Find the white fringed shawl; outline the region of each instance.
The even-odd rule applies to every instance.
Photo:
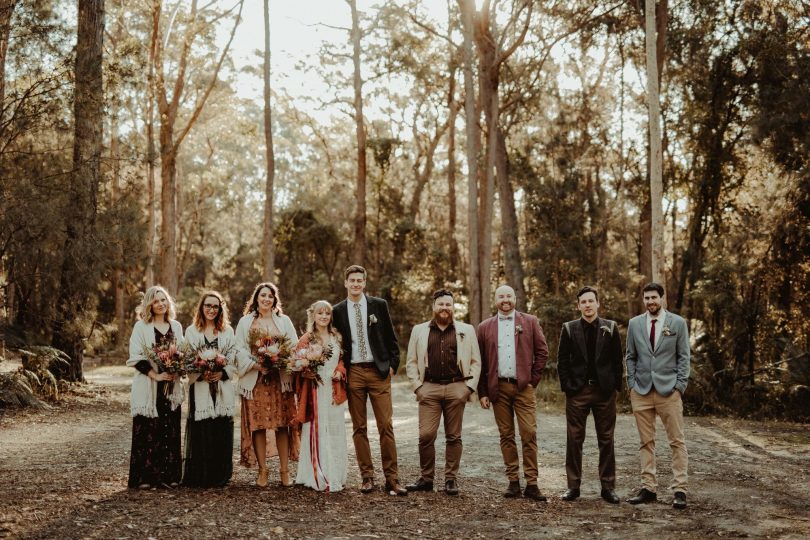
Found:
[[[230,351],[225,355],[228,359],[228,364],[223,368],[229,379],[217,381],[216,403],[212,398],[209,388],[209,383],[200,377],[200,373],[189,373],[189,391],[194,393],[194,420],[201,420],[219,417],[229,417],[235,415],[235,393],[233,380],[237,370],[235,363],[236,354],[234,330],[229,326],[217,335],[219,351],[226,351],[230,347]],[[205,345],[205,336],[193,324],[186,329],[185,340],[193,349]]]
[[[248,340],[250,328],[256,317],[252,314],[247,314],[239,320],[236,331],[236,338],[237,356],[236,360],[239,377],[238,393],[247,400],[253,400],[253,390],[258,380],[259,371],[251,368],[257,363],[251,352],[251,345]],[[293,350],[297,343],[298,337],[294,325],[288,316],[273,314],[273,321],[281,333],[290,339]],[[283,391],[292,391],[291,381],[288,373],[282,371],[281,378]]]
[[[139,415],[155,419],[158,415],[156,405],[158,383],[139,371],[136,371],[131,388],[131,415],[134,417]],[[135,325],[130,338],[129,349],[129,357],[125,365],[134,368],[137,363],[143,360],[149,361],[155,371],[159,368],[144,355],[144,349],[155,345],[154,324],[138,320]],[[169,397],[173,410],[177,409],[185,398],[184,384],[177,380],[173,386],[173,392]],[[177,320],[171,320],[170,324],[178,347],[183,343],[183,331],[182,326]]]

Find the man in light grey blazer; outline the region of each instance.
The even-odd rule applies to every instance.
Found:
[[[686,508],[688,454],[685,446],[682,396],[686,389],[690,370],[690,349],[687,325],[683,318],[663,309],[664,288],[658,283],[650,283],[643,288],[643,299],[647,312],[631,319],[628,326],[626,358],[627,380],[633,412],[639,433],[642,486],[638,493],[626,501],[632,505],[657,501],[657,492],[655,450],[655,417],[659,416],[665,429],[672,453],[673,484],[671,488],[674,492],[673,508],[681,509]]]

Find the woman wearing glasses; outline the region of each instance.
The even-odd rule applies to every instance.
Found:
[[[189,375],[189,407],[187,421],[184,466],[182,483],[187,486],[204,487],[223,487],[232,477],[233,417],[235,410],[235,394],[233,380],[236,372],[234,331],[228,324],[228,311],[221,294],[215,291],[206,291],[199,300],[192,325],[187,328],[185,338],[193,361]]]

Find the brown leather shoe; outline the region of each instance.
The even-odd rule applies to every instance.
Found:
[[[543,502],[547,502],[547,496],[542,495],[537,485],[527,485],[522,495],[526,498],[532,499],[536,501]]]
[[[434,485],[432,481],[428,481],[421,477],[413,483],[406,486],[406,488],[409,492],[416,491],[434,491]]]
[[[521,489],[519,481],[510,481],[508,486],[506,490],[503,494],[504,497],[509,498],[516,498],[521,496]]]
[[[368,479],[363,479],[362,486],[361,484],[360,492],[365,494],[370,493],[374,490],[374,482],[373,478],[366,478]]]
[[[395,481],[394,483],[388,482],[385,483],[384,491],[389,495],[396,496],[408,496],[408,490]]]

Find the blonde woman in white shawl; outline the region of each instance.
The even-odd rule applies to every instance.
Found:
[[[277,287],[273,283],[265,282],[257,285],[245,307],[244,314],[236,328],[237,364],[239,379],[238,391],[241,398],[241,435],[240,464],[250,467],[257,462],[259,470],[256,484],[261,487],[267,487],[269,474],[265,457],[278,455],[281,484],[286,487],[292,486],[289,476],[289,459],[297,460],[300,447],[300,430],[292,427],[296,416],[296,403],[289,374],[280,370],[263,367],[257,360],[250,338],[251,329],[272,336],[287,336],[293,348],[298,341],[295,329],[290,319],[283,313]]]
[[[196,487],[221,487],[226,485],[232,476],[233,430],[233,415],[235,411],[235,393],[233,379],[236,372],[234,331],[228,324],[229,318],[226,304],[221,294],[215,291],[207,291],[201,297],[198,303],[193,322],[186,330],[186,345],[197,354],[196,360],[216,369],[204,367],[202,372],[189,372],[189,403],[187,417],[182,485]]]
[[[160,487],[175,487],[181,479],[181,404],[184,397],[183,386],[175,375],[161,371],[153,358],[155,347],[179,347],[183,338],[182,326],[175,319],[176,315],[174,301],[162,286],[153,286],[146,290],[138,311],[139,319],[134,326],[130,340],[128,366],[137,369],[131,387],[131,412],[133,419],[132,441],[128,487],[145,489]]]

